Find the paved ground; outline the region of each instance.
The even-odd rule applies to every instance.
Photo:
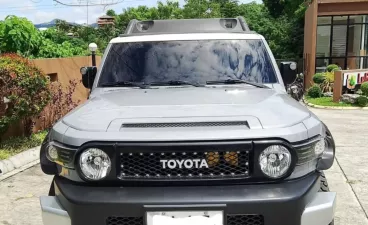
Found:
[[[326,174],[331,190],[337,192],[338,198],[335,225],[368,225],[367,213],[368,213],[368,160],[368,110],[344,110],[346,111],[336,110],[310,109],[323,121],[324,121],[331,131],[337,145],[336,154],[336,159],[333,168],[327,171]]]
[[[363,111],[351,110],[347,111],[327,110],[321,110],[313,109],[313,111],[328,125],[332,132],[337,143],[337,149],[336,160],[333,168],[326,172],[331,190],[338,193],[338,202],[335,225],[368,225],[367,213],[368,211],[368,169],[367,165],[368,159],[368,123],[368,111]],[[5,180],[0,183],[0,225],[42,225],[38,196],[47,194],[52,177],[44,175],[38,165],[30,169]]]
[[[39,201],[39,196],[47,194],[52,177],[44,175],[38,165],[34,167],[5,180],[0,182],[0,225],[42,225]]]

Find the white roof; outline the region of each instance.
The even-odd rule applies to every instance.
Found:
[[[168,34],[146,35],[128,36],[122,37],[118,37],[111,40],[110,43],[114,43],[135,42],[160,41],[164,41],[187,40],[224,40],[231,39],[229,40],[244,39],[264,39],[262,35],[257,34],[235,33],[189,33],[187,34]]]

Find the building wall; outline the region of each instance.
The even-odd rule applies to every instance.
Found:
[[[325,0],[325,2],[324,3],[320,3],[318,7],[318,14],[319,16],[326,15],[344,15],[363,14],[368,14],[368,0],[362,0],[358,1],[350,0],[340,1],[334,0],[334,2],[332,2]]]
[[[87,66],[91,65],[91,57],[87,56],[83,57],[58,58],[50,59],[36,59],[31,61],[46,74],[50,76],[51,80],[55,80],[60,82],[64,86],[68,85],[70,80],[75,80],[73,79],[81,80],[80,67]],[[74,99],[82,101],[86,101],[88,94],[88,90],[80,83],[77,87],[74,95]],[[99,65],[101,61],[101,57],[96,55],[96,64]]]

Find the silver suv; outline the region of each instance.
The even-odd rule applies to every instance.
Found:
[[[251,31],[242,17],[228,19],[212,19],[131,21],[125,33],[110,41],[99,67],[85,67],[81,69],[83,84],[90,89],[89,99],[55,124],[42,145],[40,157],[43,172],[54,176],[48,196],[40,197],[44,225],[283,225],[324,225],[333,224],[336,199],[336,193],[330,192],[323,171],[332,167],[335,151],[334,140],[328,128],[304,106],[287,94],[283,80],[289,73],[284,69],[282,75],[266,41],[261,35]],[[295,69],[295,64],[290,64],[290,70]]]

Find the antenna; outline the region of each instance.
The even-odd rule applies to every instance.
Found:
[[[123,2],[125,0],[94,0],[96,1],[90,0],[73,0],[70,2],[69,0],[68,2],[64,0],[53,0],[55,3],[60,4],[66,6],[78,7],[87,6],[103,6],[106,8],[107,6],[114,5],[118,4]]]

